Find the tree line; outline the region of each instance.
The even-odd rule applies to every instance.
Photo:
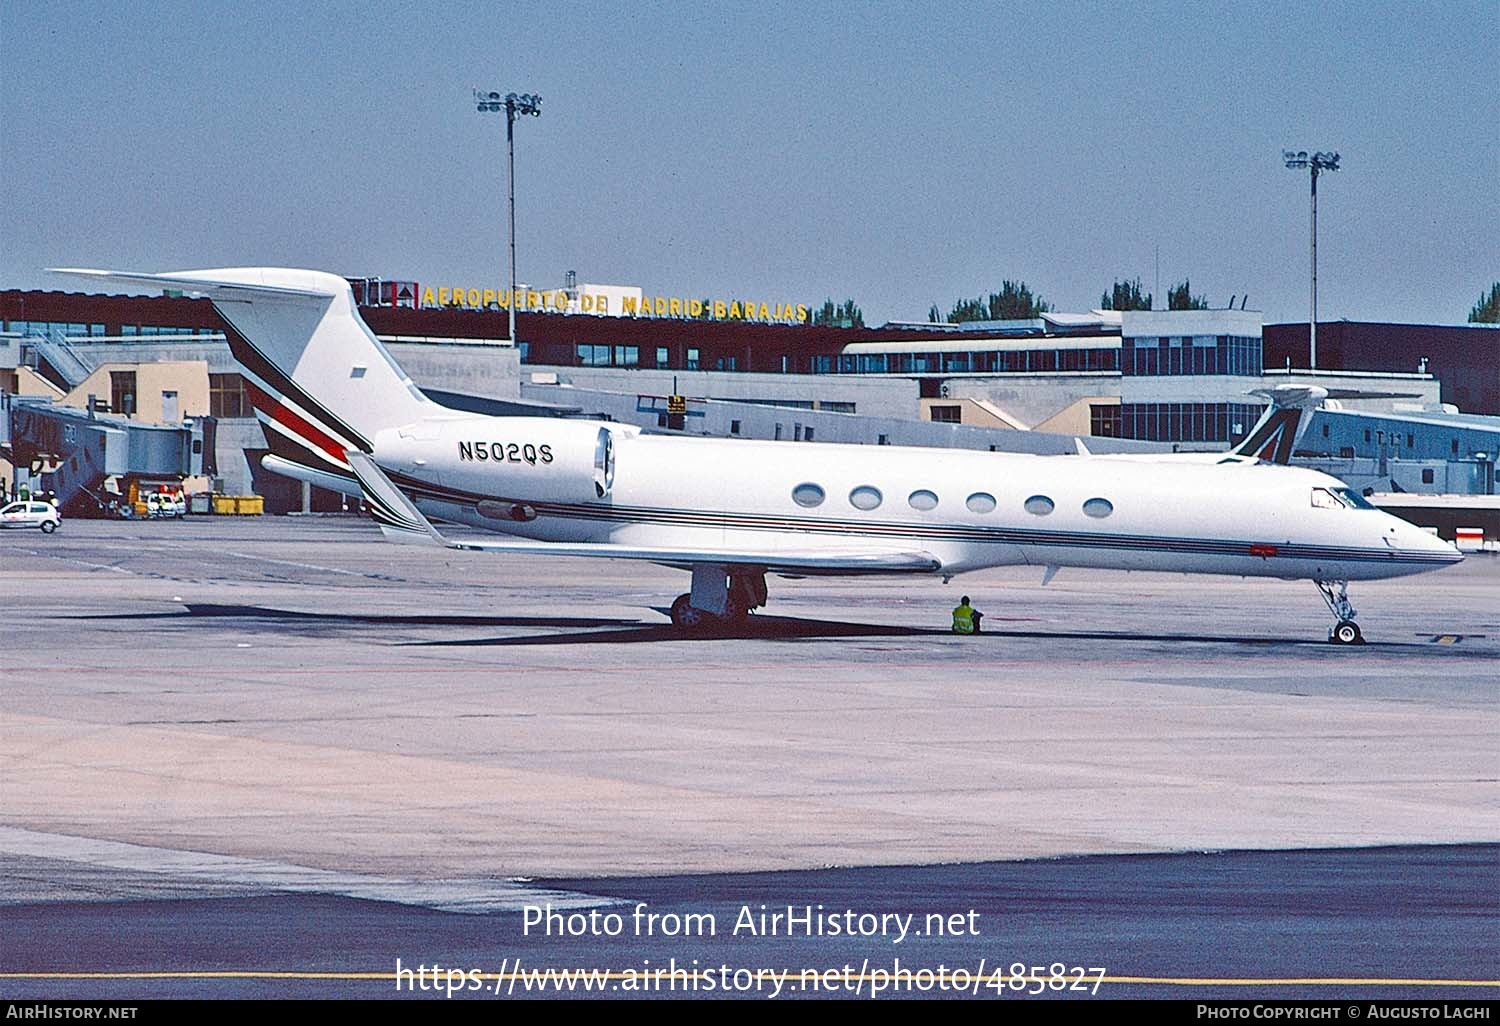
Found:
[[[935,302],[929,307],[928,317],[929,322],[958,324],[978,321],[1034,319],[1053,309],[1052,304],[1033,292],[1025,282],[1005,279],[999,291],[975,298],[962,298],[955,301],[945,316]],[[1101,294],[1100,309],[1117,311],[1154,309],[1152,294],[1145,292],[1141,280],[1137,277],[1130,279],[1116,279],[1110,290]],[[838,305],[830,297],[813,315],[812,324],[861,329],[865,324],[861,310],[851,297]],[[1168,288],[1166,309],[1171,311],[1209,309],[1207,297],[1193,294],[1188,278]],[[1496,282],[1487,294],[1482,294],[1468,316],[1469,323],[1500,323],[1500,282]]]
[[[1481,294],[1479,301],[1470,311],[1468,319],[1469,323],[1483,323],[1500,324],[1500,282],[1496,282],[1487,295]]]
[[[1000,291],[975,299],[961,299],[955,302],[945,317],[936,303],[930,307],[928,318],[931,322],[962,323],[989,320],[1032,319],[1052,310],[1052,304],[1033,292],[1024,281],[1004,280]],[[1111,289],[1101,295],[1100,308],[1107,310],[1153,310],[1153,296],[1145,291],[1139,278],[1126,280],[1115,280]],[[1208,309],[1207,298],[1192,293],[1189,279],[1184,280],[1168,289],[1168,310]]]

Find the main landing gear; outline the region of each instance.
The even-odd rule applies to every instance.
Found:
[[[1355,620],[1356,611],[1347,598],[1347,581],[1315,581],[1326,603],[1338,622],[1329,630],[1329,641],[1334,644],[1349,645],[1365,643],[1361,631]]]
[[[672,623],[683,633],[701,633],[742,624],[753,610],[766,604],[767,592],[764,572],[717,564],[693,564],[692,592],[678,596],[671,608]]]

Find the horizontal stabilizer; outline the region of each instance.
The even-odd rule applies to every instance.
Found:
[[[333,283],[343,284],[341,279],[315,272],[282,271],[275,275],[279,279],[273,284],[266,280],[270,269],[250,268],[153,273],[73,268],[49,268],[49,272],[109,282],[113,284],[164,289],[174,289],[214,298],[233,299],[237,296],[298,297],[329,299],[339,294]],[[286,281],[289,276],[296,276],[307,280]]]

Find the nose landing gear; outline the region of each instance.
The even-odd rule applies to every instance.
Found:
[[[1315,581],[1326,603],[1338,622],[1329,630],[1329,641],[1335,644],[1346,645],[1363,644],[1364,640],[1360,628],[1355,621],[1356,611],[1347,598],[1347,581]]]

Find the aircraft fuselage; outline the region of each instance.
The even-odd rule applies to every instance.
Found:
[[[633,427],[551,419],[460,416],[380,432],[373,455],[431,517],[538,541],[713,549],[904,546],[935,555],[944,574],[1021,564],[1333,580],[1377,579],[1421,572],[1460,561],[1454,547],[1363,502],[1336,479],[1317,472],[1271,464],[1044,456],[958,450],[715,439],[643,434]]]

